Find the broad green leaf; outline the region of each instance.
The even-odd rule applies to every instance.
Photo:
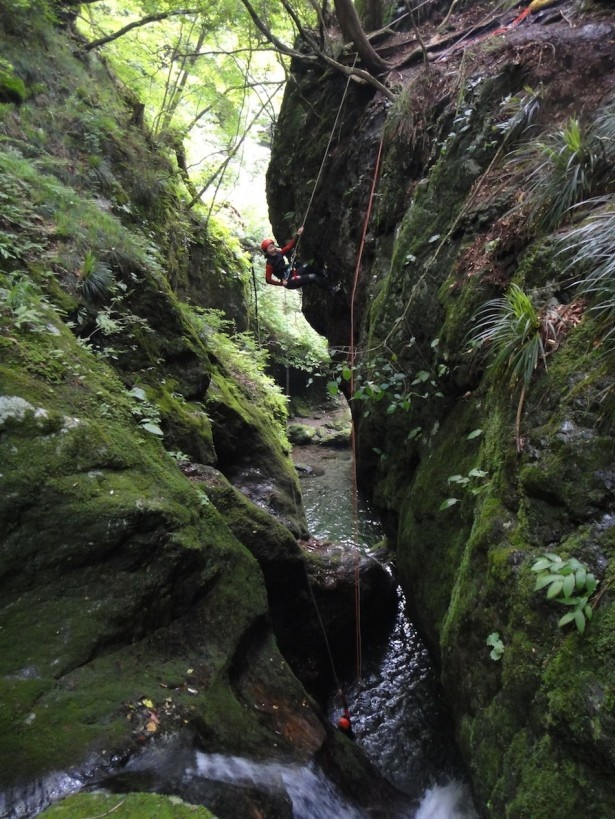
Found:
[[[580,590],[585,587],[587,573],[585,568],[581,566],[581,567],[576,570],[575,575],[576,588]]]
[[[586,578],[585,586],[587,591],[590,595],[596,590],[598,583],[595,577],[592,573],[587,573]]]
[[[562,583],[563,582],[560,576],[555,574],[544,574],[546,575],[539,576],[536,580],[534,591],[540,590],[546,586],[555,582]]]
[[[459,499],[455,498],[449,498],[444,501],[441,504],[439,508],[440,511],[445,510],[456,504],[460,502]]]
[[[577,628],[580,633],[584,633],[585,630],[586,620],[584,613],[578,608],[574,613],[574,618]]]
[[[569,558],[567,562],[571,569],[576,572],[579,569],[584,568],[582,564],[575,558]]]
[[[562,588],[564,596],[569,599],[575,587],[575,576],[572,574],[570,574],[565,577]]]
[[[583,610],[588,620],[591,620],[593,616],[593,611],[592,606],[588,604],[584,606]]]
[[[554,582],[552,582],[547,592],[546,598],[550,600],[556,597],[561,594],[563,587],[563,581],[560,577]]]
[[[531,568],[532,571],[537,572],[545,570],[551,566],[551,561],[546,558],[542,558],[537,561],[534,564]]]
[[[573,621],[575,617],[575,611],[570,611],[565,614],[559,619],[558,624],[560,628],[569,623]]]
[[[473,468],[468,474],[469,476],[474,477],[482,478],[487,476],[488,472],[485,471],[477,468]]]
[[[138,400],[145,401],[147,398],[145,391],[141,388],[134,386],[129,392],[129,394]]]
[[[476,429],[469,433],[467,437],[467,440],[471,440],[481,435],[483,431],[482,429]]]
[[[146,422],[141,424],[142,428],[160,437],[164,437],[164,433],[158,425],[151,422]]]

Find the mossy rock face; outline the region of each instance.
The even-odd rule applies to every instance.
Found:
[[[342,259],[342,280],[353,295],[355,364],[382,386],[386,366],[403,377],[409,402],[403,411],[386,394],[375,401],[352,401],[360,477],[384,513],[408,599],[442,671],[442,679],[454,709],[460,746],[472,775],[480,810],[489,817],[547,817],[553,813],[553,794],[559,794],[565,815],[610,816],[615,798],[613,757],[614,727],[607,710],[613,701],[612,622],[614,444],[612,417],[603,398],[613,392],[613,370],[600,356],[601,333],[587,310],[579,326],[570,325],[549,348],[546,368],[539,366],[525,392],[486,370],[494,357],[472,355],[470,343],[481,308],[515,282],[531,296],[536,308],[567,305],[574,297],[573,274],[559,251],[561,234],[535,235],[524,214],[530,188],[527,177],[503,159],[527,138],[501,124],[507,103],[545,81],[544,64],[530,54],[540,43],[527,31],[523,54],[493,40],[466,50],[447,76],[417,66],[404,76],[404,88],[387,111],[379,180],[358,279],[345,250],[358,247],[358,228],[368,207],[376,146],[382,133],[376,102],[358,94],[351,99],[355,127],[342,130],[343,158],[333,151],[328,166],[343,178],[347,190],[339,192],[336,177],[318,197],[323,253]],[[533,136],[536,140],[572,114],[558,80],[582,52],[585,66],[574,75],[579,84],[590,70],[595,91],[574,114],[596,118],[613,82],[613,68],[583,35],[570,39],[567,28],[549,30],[556,42]],[[323,81],[310,90],[299,76],[301,90],[289,89],[280,119],[285,129],[275,146],[269,184],[279,223],[297,204],[314,171],[311,162],[290,187],[291,139],[307,156],[306,139],[318,127],[303,100],[328,100]],[[545,550],[583,561],[601,582],[584,635],[557,625],[565,608],[534,589],[532,565]],[[486,639],[497,631],[505,647],[499,660],[492,659]],[[332,321],[324,330],[332,343],[351,334]],[[588,25],[605,25],[604,9],[588,12]],[[324,134],[330,126],[326,112],[320,129]],[[338,88],[332,81],[329,100]]]
[[[146,745],[187,725],[212,747],[232,753],[272,751],[273,744],[287,754],[295,744],[281,742],[267,715],[256,715],[250,706],[250,689],[243,681],[249,669],[243,657],[268,652],[258,684],[259,696],[267,696],[268,683],[281,676],[285,664],[267,633],[267,594],[259,566],[239,539],[245,536],[265,565],[277,564],[280,578],[285,562],[298,561],[297,544],[286,528],[246,500],[220,476],[219,488],[193,481],[164,450],[159,439],[135,422],[124,386],[103,363],[92,367],[87,354],[64,332],[59,337],[72,356],[72,366],[88,364],[88,381],[75,386],[69,377],[50,386],[27,371],[2,365],[2,382],[6,392],[0,399],[0,456],[2,460],[0,579],[4,604],[0,616],[2,710],[0,716],[2,785],[18,798],[29,782],[40,781],[42,793],[54,772],[70,769],[78,778],[98,776]],[[146,699],[157,720],[148,728],[136,718]],[[294,677],[285,680],[288,696],[300,701],[305,693]],[[321,723],[310,710],[310,718],[322,740]]]
[[[248,400],[239,386],[224,378],[220,371],[215,371],[211,387],[207,396],[206,408],[212,420],[213,438],[219,470],[252,501],[275,516],[296,536],[306,536],[307,526],[301,504],[301,497],[297,475],[292,462],[288,445],[283,449],[280,441],[281,429],[277,438],[266,408]]]
[[[0,103],[13,103],[19,105],[24,102],[27,93],[25,85],[21,79],[13,73],[4,69],[0,65]]]
[[[3,778],[13,784],[45,771],[69,767],[105,746],[131,745],[131,732],[121,714],[121,702],[138,699],[142,687],[157,689],[159,680],[179,677],[179,670],[163,671],[179,661],[182,668],[198,631],[202,658],[219,655],[208,664],[211,675],[253,620],[263,615],[267,603],[256,564],[212,507],[204,507],[198,492],[168,458],[157,441],[132,422],[79,417],[79,407],[73,403],[71,416],[62,413],[65,390],[58,387],[41,402],[36,381],[19,379],[12,385],[31,399],[8,395],[2,402],[2,525],[1,574],[5,604],[2,613],[3,732],[12,739],[3,744]],[[247,579],[241,607],[210,633],[217,616],[205,615],[223,589],[235,594]],[[92,379],[82,395],[82,410],[99,385]],[[160,650],[164,633],[173,651]],[[186,628],[183,622],[187,616],[195,624]]]

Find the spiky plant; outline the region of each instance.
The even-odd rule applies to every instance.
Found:
[[[95,306],[104,303],[111,293],[115,285],[113,273],[109,266],[98,259],[92,251],[88,250],[85,254],[81,268],[78,274],[79,278],[79,290],[84,301],[88,304]]]
[[[504,118],[495,125],[496,130],[503,132],[506,140],[515,139],[532,126],[540,110],[543,93],[542,89],[536,90],[526,85],[522,91],[515,95],[508,95],[500,105],[500,115]]]
[[[583,225],[567,233],[561,240],[563,250],[571,254],[567,266],[575,275],[574,284],[581,295],[585,296],[590,304],[590,310],[596,314],[603,333],[603,342],[605,351],[610,357],[615,355],[615,196],[600,200],[605,209],[599,212],[594,212]]]
[[[541,361],[546,364],[546,356],[543,339],[541,318],[528,295],[516,284],[512,284],[505,296],[491,300],[486,303],[478,315],[478,320],[471,337],[471,344],[475,346],[488,348],[490,358],[487,369],[496,377],[514,390],[521,382],[521,392],[517,411],[516,426],[517,450],[521,449],[519,428],[522,409],[527,389],[533,374]]]
[[[530,222],[537,231],[549,231],[560,225],[575,206],[584,201],[607,192],[612,184],[612,163],[615,156],[615,106],[607,109],[592,123],[583,126],[577,118],[570,118],[564,127],[546,136],[543,140],[532,140],[511,155],[510,163],[521,167],[526,174],[526,188],[528,196]]]

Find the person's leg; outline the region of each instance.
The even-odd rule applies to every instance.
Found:
[[[308,283],[316,281],[318,277],[314,274],[307,273],[309,274],[296,274],[291,277],[288,281],[286,287],[288,289],[297,289],[303,286]]]

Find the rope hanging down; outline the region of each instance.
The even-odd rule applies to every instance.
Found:
[[[350,352],[351,374],[351,396],[354,390],[352,371],[355,356],[354,335],[354,307],[355,297],[365,241],[373,204],[374,196],[379,173],[384,139],[384,133],[379,144],[373,176],[354,275],[351,303],[351,327]],[[355,612],[356,670],[357,680],[361,680],[362,668],[361,613],[360,579],[359,574],[360,567],[359,556],[357,555],[354,580],[355,584]],[[303,563],[307,585],[323,635],[333,675],[339,692],[343,695],[326,629],[310,583],[306,565],[304,560]],[[355,437],[353,428],[352,437],[353,469],[352,480],[352,491],[354,507],[354,518],[357,519],[357,497],[356,454]],[[344,715],[340,721],[340,727],[344,730],[350,729],[350,724],[348,708],[344,698]],[[342,724],[342,720],[348,722],[347,728]]]
[[[350,350],[351,372],[355,357],[354,338],[354,304],[362,255],[379,171],[384,138],[384,134],[379,145],[374,173],[354,276],[351,304],[351,337]],[[346,98],[350,82],[351,75],[348,76],[344,91],[311,194],[304,216],[303,223],[307,220],[324,168]],[[327,633],[309,578],[305,561],[303,563],[307,585],[323,636],[331,668],[339,693],[343,694]],[[357,680],[361,678],[362,655],[361,636],[359,568],[359,560],[357,559],[355,574],[355,603]],[[353,431],[352,437],[353,459],[353,501],[355,505],[355,520],[357,491],[356,470],[356,451]],[[340,728],[347,730],[341,722],[346,721],[350,727],[348,707],[343,697],[344,715],[340,721]],[[291,259],[291,267],[294,262],[302,234],[300,234],[295,245]],[[351,374],[351,396],[354,390]]]
[[[315,194],[320,181],[333,139],[341,114],[346,98],[351,78],[349,73],[345,86],[341,101],[337,111],[335,120],[329,136],[328,140],[319,169],[304,216],[301,224],[305,224],[312,205]],[[301,234],[296,241],[291,260],[292,265],[297,254],[299,244],[301,239]],[[355,58],[353,64],[354,69],[359,54],[355,54]]]
[[[379,143],[372,182],[368,201],[354,274],[351,299],[350,334],[349,355],[350,375],[350,396],[354,395],[354,363],[355,359],[354,328],[354,311],[356,294],[366,236],[372,209],[373,201],[380,168],[384,138],[384,131]],[[359,558],[357,554],[355,569],[355,602],[357,679],[361,680],[362,658],[361,625],[361,611],[359,565]],[[351,435],[352,453],[352,462],[353,498],[355,505],[355,521],[359,515],[356,508],[358,493],[358,485],[356,467],[356,442],[353,423]]]

